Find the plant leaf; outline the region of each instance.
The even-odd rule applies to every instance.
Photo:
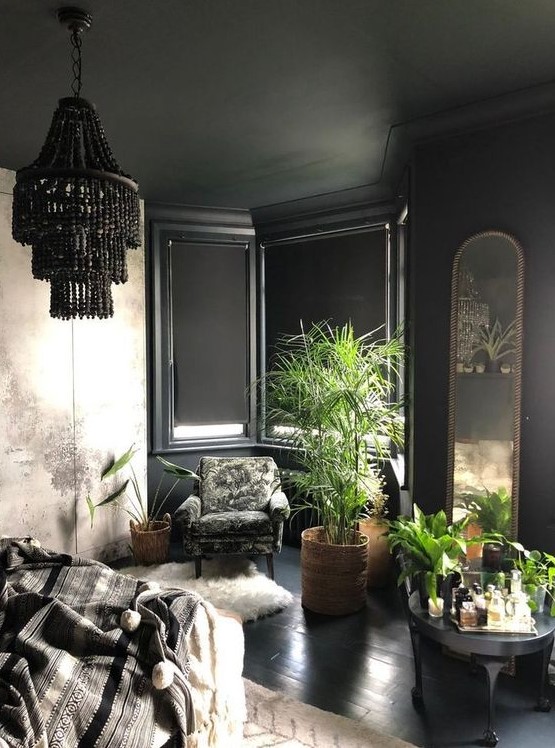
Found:
[[[187,478],[198,478],[198,476],[192,471],[168,461],[157,454],[156,458],[164,467],[164,472],[173,475],[178,478],[182,479]]]
[[[129,463],[132,458],[138,451],[133,449],[134,445],[132,445],[127,452],[126,452],[112,463],[101,475],[101,480],[111,477],[120,471],[124,467]]]
[[[93,527],[94,517],[96,508],[90,496],[91,495],[87,495],[86,500],[90,516],[91,524],[91,530]]]
[[[126,480],[122,486],[112,493],[102,501],[95,505],[95,508],[109,504],[113,502],[121,496],[126,490],[129,480]]]

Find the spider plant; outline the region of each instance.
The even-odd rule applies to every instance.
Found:
[[[399,404],[391,402],[395,373],[403,360],[403,347],[399,334],[386,341],[378,339],[375,331],[357,337],[350,323],[332,328],[326,323],[315,323],[306,331],[301,323],[301,334],[281,338],[272,366],[263,379],[266,400],[265,421],[267,433],[293,448],[299,469],[290,471],[289,480],[297,491],[297,509],[310,508],[315,510],[329,543],[343,545],[355,542],[357,521],[363,514],[369,500],[380,487],[379,462],[389,455],[389,445],[402,443],[402,425],[399,418]]]
[[[128,514],[138,530],[147,531],[152,528],[152,524],[160,514],[170,495],[181,480],[189,478],[197,478],[195,473],[187,469],[172,463],[159,456],[157,458],[164,468],[158,484],[150,511],[142,497],[138,479],[131,463],[132,458],[139,451],[132,445],[124,454],[113,460],[101,474],[101,481],[108,480],[127,468],[130,476],[117,488],[104,499],[95,504],[88,494],[86,499],[91,521],[92,528],[96,509],[105,506],[111,506],[122,510]],[[171,475],[174,479],[168,490],[161,496],[161,489],[166,475]]]
[[[497,317],[494,323],[491,327],[485,325],[481,325],[479,331],[478,344],[473,351],[473,355],[481,351],[485,352],[490,362],[497,362],[508,355],[515,352],[516,327],[514,319],[504,330],[498,318]]]

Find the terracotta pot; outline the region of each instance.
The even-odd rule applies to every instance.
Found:
[[[171,529],[171,518],[169,514],[165,514],[161,521],[156,521],[151,523],[151,529],[146,531],[140,530],[134,522],[130,521],[130,529],[133,553],[136,565],[148,565],[165,563],[168,559]]]
[[[466,556],[468,560],[473,560],[481,557],[482,553],[482,544],[468,545],[467,550]],[[482,531],[480,526],[476,523],[468,523],[466,530],[466,535],[467,539],[469,539],[480,535]]]
[[[370,518],[360,520],[359,525],[359,530],[369,538],[368,555],[368,574],[367,585],[369,588],[374,587],[382,587],[386,586],[390,578],[390,573],[392,566],[392,559],[386,538],[388,527],[386,524],[377,519]]]
[[[351,545],[335,545],[327,543],[323,526],[304,529],[301,536],[302,605],[313,612],[331,615],[343,615],[356,612],[366,605],[366,591],[368,560],[368,537],[357,531],[356,538],[361,542]]]

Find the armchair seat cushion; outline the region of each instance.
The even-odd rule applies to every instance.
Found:
[[[198,523],[198,530],[203,535],[218,535],[222,537],[239,535],[246,536],[272,535],[272,524],[267,513],[260,511],[251,511],[233,511],[215,512],[207,514],[201,517]]]

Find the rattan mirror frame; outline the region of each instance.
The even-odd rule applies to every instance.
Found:
[[[446,510],[448,518],[452,519],[454,495],[454,470],[456,419],[456,384],[458,296],[460,264],[464,253],[471,243],[484,238],[495,237],[506,240],[516,252],[517,263],[516,284],[515,345],[514,380],[513,433],[512,490],[512,503],[511,532],[514,539],[518,538],[518,518],[519,496],[521,401],[523,320],[524,286],[524,252],[521,244],[510,234],[497,230],[487,230],[472,235],[460,246],[455,255],[452,268],[449,359],[448,416]]]

